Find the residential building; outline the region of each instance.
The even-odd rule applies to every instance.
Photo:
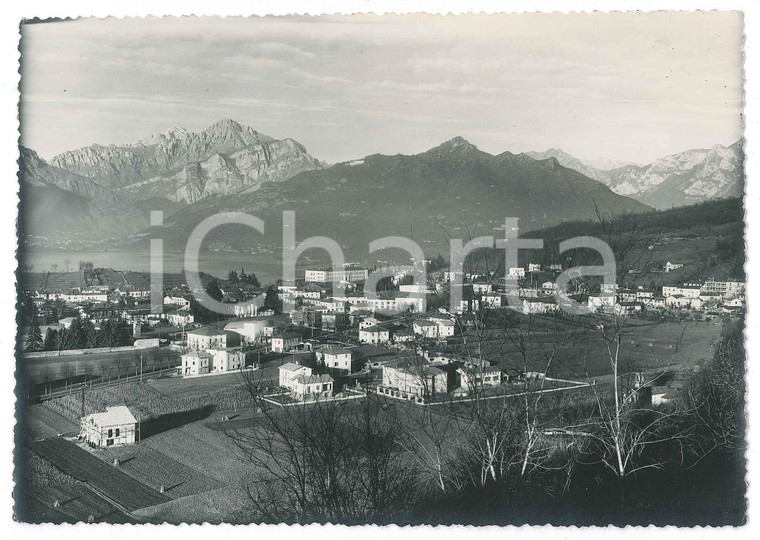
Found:
[[[205,350],[215,348],[223,348],[240,346],[240,336],[235,333],[210,327],[202,327],[191,331],[187,332],[187,343],[188,347],[198,350]]]
[[[447,393],[448,389],[448,376],[447,372],[437,367],[426,364],[417,364],[409,362],[403,362],[396,365],[383,365],[383,373],[382,386],[378,388],[378,393],[406,399],[412,399],[425,402]]]
[[[488,366],[481,368],[476,367],[470,368],[464,367],[460,367],[457,371],[460,377],[461,384],[461,388],[468,392],[476,388],[485,387],[491,387],[500,385],[502,380],[502,373],[498,366]]]
[[[194,323],[194,317],[191,313],[184,311],[177,311],[166,314],[167,322],[172,325],[177,327],[184,326]]]
[[[424,311],[425,301],[425,294],[403,293],[399,293],[379,294],[375,297],[357,296],[336,297],[335,301],[346,303],[350,306],[357,306],[361,308],[384,312],[402,312],[406,311],[414,313],[419,313]]]
[[[350,350],[338,347],[328,346],[317,352],[317,358],[321,360],[324,366],[333,369],[344,371],[351,374],[351,368],[352,354]]]
[[[556,294],[558,288],[555,282],[551,281],[547,281],[542,284],[542,290],[547,294]]]
[[[127,406],[121,405],[119,406],[107,407],[105,412],[91,414],[81,418],[81,429],[79,437],[91,446],[101,448],[131,444],[136,441],[137,421]]]
[[[726,298],[732,298],[743,295],[745,291],[745,283],[738,281],[723,281],[707,280],[701,289],[703,293],[717,293]]]
[[[681,263],[671,263],[669,260],[664,266],[664,270],[667,274],[668,273],[672,271],[683,267],[684,265]]]
[[[359,322],[359,328],[360,330],[366,328],[377,325],[380,321],[374,317],[369,316],[365,318]]]
[[[258,316],[259,312],[259,307],[253,302],[238,302],[233,305],[233,313],[236,317],[243,318],[250,317],[254,317]]]
[[[414,333],[420,335],[424,338],[433,338],[433,339],[438,337],[438,325],[434,322],[428,319],[419,319],[413,322],[413,329]]]
[[[291,389],[292,380],[298,376],[305,375],[307,376],[312,374],[312,370],[311,368],[290,362],[288,362],[279,367],[278,371],[279,373],[279,386]]]
[[[211,349],[206,352],[212,355],[210,370],[212,372],[220,373],[241,370],[245,365],[245,353],[237,349],[219,348],[221,349]]]
[[[414,333],[410,329],[406,328],[400,328],[391,332],[391,338],[394,343],[406,343],[413,342],[415,339]]]
[[[663,286],[662,290],[663,296],[667,297],[674,296],[683,296],[689,298],[698,298],[701,292],[701,287],[695,284],[689,285],[685,284],[681,286]]]
[[[528,266],[528,272],[531,273],[536,272],[540,272],[541,270],[541,264],[537,263],[529,263]]]
[[[445,282],[462,281],[464,276],[463,272],[455,271],[444,271],[443,278]]]
[[[328,375],[317,375],[313,374],[312,369],[307,367],[292,363],[287,363],[279,367],[279,385],[290,390],[292,396],[297,399],[306,399],[310,397],[315,398],[332,396],[333,391],[334,379]]]
[[[213,355],[205,351],[201,351],[194,349],[190,349],[189,351],[181,356],[181,374],[185,376],[190,376],[201,375],[210,373]]]
[[[345,268],[340,270],[316,269],[307,269],[305,272],[305,281],[309,282],[324,283],[332,282],[336,281],[341,282],[347,282],[366,281],[368,277],[368,270],[363,268]]]
[[[500,293],[490,293],[488,294],[484,294],[481,296],[481,300],[484,306],[489,307],[496,308],[504,306],[504,296]]]
[[[171,307],[177,310],[189,310],[191,305],[190,300],[183,297],[181,297],[166,295],[163,300],[163,305],[167,307]]]
[[[665,296],[654,295],[650,298],[643,298],[641,301],[646,308],[653,309],[661,309],[667,306]]]
[[[519,278],[524,278],[526,274],[525,269],[526,268],[520,267],[511,267],[508,271],[509,276]]]
[[[685,296],[681,294],[676,294],[672,295],[666,296],[666,305],[669,307],[679,308],[683,308],[692,307],[692,301],[696,299],[698,300],[698,297],[693,297]]]
[[[623,289],[618,291],[618,301],[622,303],[626,303],[635,302],[637,298],[637,291],[629,289]]]
[[[624,317],[630,316],[635,314],[641,312],[643,305],[637,302],[619,302],[615,304],[614,309],[615,314],[619,316]]]
[[[313,374],[311,375],[300,375],[294,378],[291,382],[291,394],[294,399],[303,400],[314,400],[333,396],[334,384],[334,380],[329,374],[323,374],[319,375]]]
[[[296,325],[319,328],[322,326],[322,319],[323,313],[327,312],[327,309],[323,307],[306,305],[294,310],[290,313],[291,322]]]
[[[374,344],[380,344],[387,343],[390,338],[390,331],[377,325],[368,327],[359,330],[359,340],[361,343]]]
[[[522,304],[522,314],[540,314],[553,313],[559,311],[559,306],[553,299],[539,298],[532,299],[523,299]]]
[[[336,332],[346,330],[350,325],[350,319],[348,314],[344,312],[326,312],[322,314],[322,318],[321,327],[323,331],[330,332]]]
[[[449,337],[454,335],[455,331],[455,325],[450,319],[429,318],[425,319],[418,319],[413,324],[413,329],[414,333],[420,335],[425,338],[432,338],[430,339]]]
[[[300,334],[293,332],[284,332],[284,333],[273,335],[271,339],[271,348],[272,352],[281,353],[290,351],[297,348],[302,340]]]

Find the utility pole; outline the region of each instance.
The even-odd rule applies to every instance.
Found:
[[[81,413],[80,418],[84,418],[85,414],[85,385],[83,382],[81,389]]]
[[[140,358],[140,381],[142,384],[143,380],[143,356],[141,353]]]

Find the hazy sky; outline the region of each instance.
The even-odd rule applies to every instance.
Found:
[[[22,143],[46,158],[83,145],[132,142],[175,125],[198,131],[227,116],[276,138],[290,137],[304,144],[313,156],[333,163],[375,153],[416,153],[459,134],[487,152],[543,150],[555,146],[583,158],[609,157],[643,163],[684,149],[732,143],[741,136],[742,22],[738,13],[663,13],[645,14],[457,16],[287,18],[82,20],[22,26]]]

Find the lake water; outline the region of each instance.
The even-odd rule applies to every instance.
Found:
[[[148,251],[36,251],[27,251],[23,254],[21,264],[25,266],[31,265],[33,272],[50,271],[53,265],[57,265],[57,272],[66,271],[66,260],[70,260],[69,271],[76,271],[79,261],[92,262],[95,267],[137,271],[150,271],[150,257]],[[260,255],[218,252],[203,252],[199,266],[201,271],[225,279],[229,271],[234,269],[239,273],[242,267],[248,273],[254,272],[261,283],[272,282],[281,278],[282,264],[278,256],[264,254]],[[184,255],[179,253],[164,253],[164,273],[179,273],[184,271]]]

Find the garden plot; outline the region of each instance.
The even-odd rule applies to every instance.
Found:
[[[157,491],[163,486],[165,495],[172,499],[176,499],[219,488],[222,484],[178,461],[144,444],[127,446],[94,451],[95,455],[107,463],[112,463],[114,459],[118,459],[120,463],[119,469],[141,483]]]

